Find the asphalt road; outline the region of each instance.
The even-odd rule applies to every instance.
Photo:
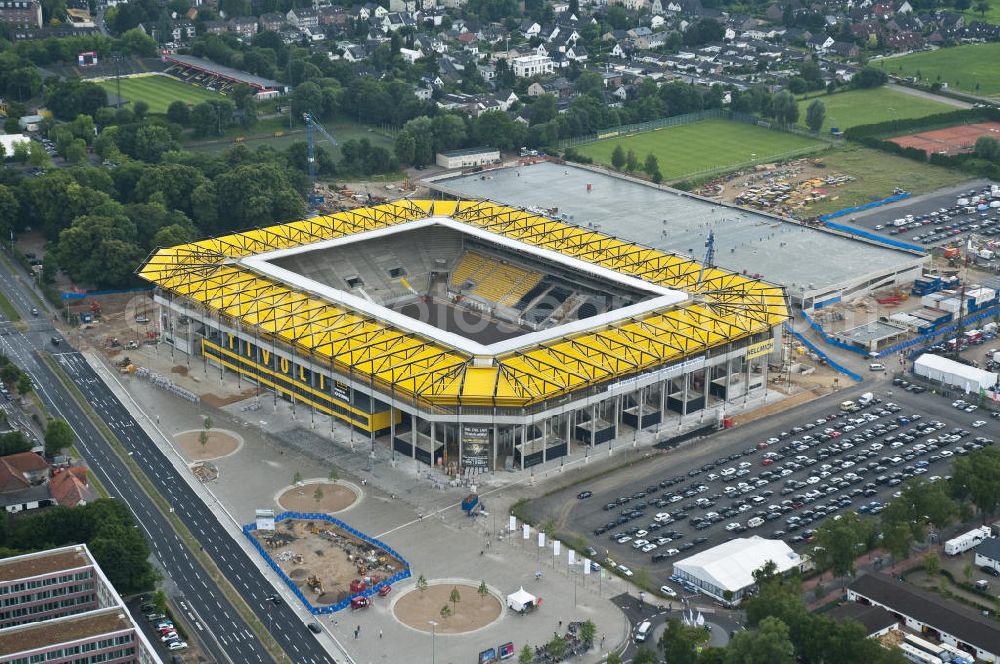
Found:
[[[274,605],[266,599],[276,593],[273,586],[220,524],[211,509],[198,497],[80,354],[63,345],[57,348],[50,345],[51,326],[30,316],[30,308],[35,304],[23,290],[23,284],[14,278],[6,264],[0,261],[0,287],[31,324],[26,334],[6,324],[7,334],[0,335],[0,347],[13,361],[30,374],[45,405],[71,425],[78,437],[78,448],[111,495],[126,501],[146,533],[158,561],[180,591],[191,612],[190,619],[218,661],[238,664],[273,661],[263,646],[202,567],[192,558],[166,519],[153,504],[63,386],[35,354],[40,350],[56,351],[54,357],[144,471],[197,540],[268,628],[294,662],[334,662],[288,604]]]
[[[981,435],[991,436],[996,422],[980,412],[968,414],[952,408],[949,401],[933,394],[910,394],[883,380],[837,393],[805,405],[693,443],[533,501],[528,508],[533,516],[543,520],[557,514],[557,530],[566,535],[583,537],[598,553],[598,561],[607,555],[632,569],[647,568],[655,585],[677,585],[668,581],[673,562],[735,537],[761,536],[771,537],[781,529],[786,542],[821,523],[822,518],[790,531],[785,519],[827,503],[834,496],[842,498],[874,481],[879,474],[890,475],[922,460],[929,463],[925,477],[949,474],[950,464],[947,458],[931,462],[931,452],[894,465],[886,463],[886,471],[862,473],[862,481],[789,511],[759,527],[740,533],[726,531],[726,525],[735,522],[745,525],[758,512],[829,483],[826,477],[781,496],[786,480],[806,481],[820,473],[822,464],[842,464],[847,456],[865,450],[874,442],[885,446],[871,457],[855,463],[854,467],[827,469],[831,476],[844,476],[886,456],[902,455],[914,446],[960,425],[971,433],[959,442],[941,445],[950,450]],[[692,478],[687,471],[755,446],[761,442],[826,415],[839,414],[839,403],[869,390],[901,407],[900,412],[844,432],[847,418],[874,411],[877,407],[835,419],[810,430],[790,435],[777,444],[719,465]],[[829,459],[818,459],[819,450],[861,434],[880,423],[896,422],[896,416],[920,413],[923,419],[888,433],[897,436],[932,418],[943,421],[946,428],[892,450],[884,435],[855,445],[853,449],[830,453]],[[676,513],[686,506],[688,518],[667,524],[641,538],[652,542],[677,530],[682,536],[647,553],[632,548],[633,542],[617,544],[609,536],[636,527],[646,529],[658,512]],[[760,477],[762,472],[784,467],[799,454],[815,459],[815,463],[770,480],[768,484],[738,496],[728,497],[723,488]],[[827,426],[843,431],[839,438],[815,444],[808,450],[797,451],[768,467],[760,465],[766,452],[779,450],[791,441],[807,435],[818,436]],[[851,497],[852,504],[833,513],[843,513],[875,500],[884,504],[899,487],[879,483],[873,495]],[[736,507],[742,501],[750,506],[700,531],[691,526],[691,518]],[[632,509],[640,501],[648,503],[643,516],[594,536],[593,530],[617,519],[624,508]],[[681,482],[607,511],[605,505],[674,477],[684,478]],[[679,489],[684,490],[704,483],[707,490],[657,508],[650,502]],[[651,557],[698,537],[706,538],[705,542],[654,564]],[[708,478],[726,468],[740,469],[740,463],[749,463],[745,477]],[[700,508],[694,504],[699,497],[714,500],[714,505]],[[990,424],[980,429],[971,428],[972,421],[986,419]],[[581,490],[593,491],[593,496],[582,500],[575,497]],[[805,544],[796,541],[790,545],[801,550]]]

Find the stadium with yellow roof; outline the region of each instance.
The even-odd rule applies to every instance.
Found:
[[[789,314],[783,288],[520,209],[483,201],[402,200],[159,249],[140,267],[139,276],[155,284],[162,338],[183,352],[200,356],[223,371],[233,371],[286,399],[328,414],[391,445],[393,453],[462,473],[530,466],[570,454],[574,446],[601,446],[628,431],[658,425],[668,412],[723,411],[725,404],[763,391],[776,331]]]

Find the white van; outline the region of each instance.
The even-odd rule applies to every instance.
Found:
[[[871,363],[869,366],[869,370],[875,372],[882,371],[886,371],[885,365],[881,363]]]
[[[747,522],[747,528],[754,528],[762,526],[765,522],[765,519],[758,517],[754,517]]]
[[[647,639],[649,634],[651,630],[651,621],[643,621],[639,626],[636,632],[635,639],[636,642],[643,642]]]

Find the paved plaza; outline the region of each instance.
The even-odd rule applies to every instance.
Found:
[[[299,476],[304,480],[326,480],[334,468],[339,481],[360,490],[361,500],[336,516],[361,531],[385,542],[409,560],[414,577],[397,585],[387,598],[376,598],[373,606],[360,611],[345,610],[319,620],[328,633],[320,637],[337,658],[348,656],[356,664],[399,661],[399,652],[413,653],[416,661],[471,662],[480,651],[512,641],[517,649],[546,643],[563,622],[592,619],[597,627],[597,643],[604,642],[605,651],[624,647],[634,625],[610,598],[637,591],[615,575],[583,575],[582,565],[568,566],[565,546],[556,558],[550,541],[541,549],[534,529],[525,541],[519,523],[516,532],[509,532],[508,515],[512,502],[545,491],[551,474],[566,482],[575,474],[591,473],[655,442],[719,416],[715,411],[667,420],[657,431],[639,431],[590,451],[581,446],[570,456],[529,470],[483,475],[480,487],[462,486],[439,471],[391,453],[387,445],[370,439],[314,411],[262,393],[239,379],[192,358],[189,375],[177,380],[196,392],[245,397],[218,408],[188,402],[132,375],[121,375],[93,354],[87,358],[128,406],[210,506],[217,510],[223,524],[273,579],[283,598],[298,609],[304,623],[311,620],[306,610],[249,545],[238,528],[253,520],[256,508],[280,509],[276,497]],[[469,634],[432,636],[401,624],[391,614],[392,601],[414,585],[419,574],[431,581],[454,580],[477,586],[483,580],[500,599],[521,587],[543,599],[541,609],[524,617],[505,610],[496,622]],[[187,469],[190,460],[174,439],[176,433],[200,429],[204,416],[211,416],[213,426],[237,434],[244,443],[230,455],[210,461],[218,470],[218,479],[203,486]],[[469,519],[460,509],[460,500],[474,488],[481,494],[488,516]],[[134,354],[133,362],[162,369],[175,360],[147,347]],[[761,398],[729,405],[726,416],[761,405]],[[577,662],[602,662],[607,653],[596,649]],[[768,402],[782,396],[769,391]],[[313,638],[303,626],[303,638]]]

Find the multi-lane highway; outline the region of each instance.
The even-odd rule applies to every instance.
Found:
[[[246,663],[272,661],[270,655],[198,561],[194,559],[172,528],[57,377],[37,356],[52,336],[51,327],[38,321],[23,332],[5,323],[6,334],[0,336],[0,347],[13,361],[30,374],[46,407],[69,423],[79,438],[77,446],[110,494],[127,502],[147,535],[157,559],[183,595],[184,602],[191,611],[190,619],[218,662]],[[185,525],[294,662],[334,662],[290,606],[267,600],[275,594],[274,587],[221,525],[216,516],[189,485],[80,354],[65,345],[49,348],[62,368],[160,492]],[[29,321],[32,300],[4,262],[0,262],[0,288]]]

